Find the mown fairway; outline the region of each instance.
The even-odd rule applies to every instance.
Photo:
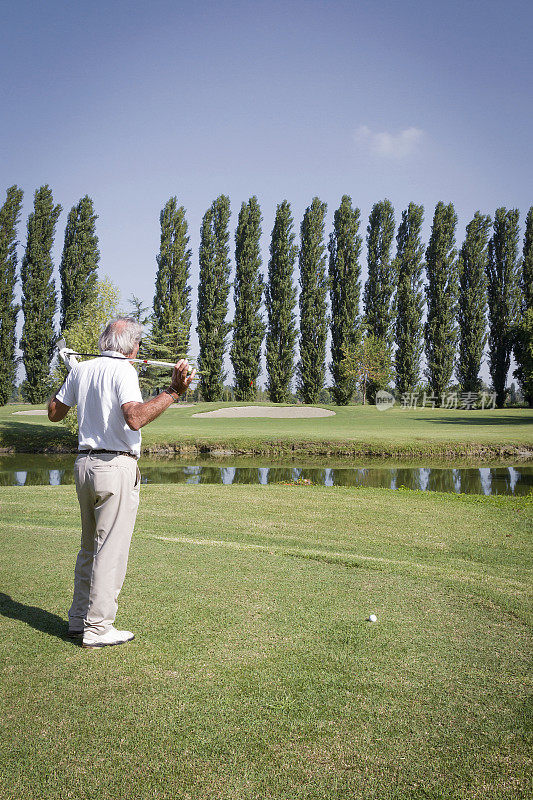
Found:
[[[332,800],[414,798],[497,800],[528,797],[531,788],[530,727],[531,584],[532,498],[488,497],[367,489],[276,486],[168,486],[145,485],[117,625],[136,631],[136,641],[121,647],[86,652],[63,638],[79,536],[77,504],[73,487],[10,487],[1,489],[2,589],[0,604],[3,735],[0,740],[1,798],[145,798],[203,800]],[[379,617],[376,625],[365,621],[372,611]]]
[[[305,442],[307,452],[341,449],[356,449],[369,454],[421,454],[445,456],[453,451],[457,454],[475,454],[477,446],[496,448],[513,446],[533,448],[533,409],[514,409],[466,411],[427,408],[410,410],[395,407],[387,411],[380,411],[374,406],[321,406],[336,411],[334,416],[317,419],[196,418],[194,414],[230,406],[251,405],[244,403],[201,403],[188,407],[174,406],[143,430],[143,444],[147,449],[170,445],[207,445],[259,452],[264,448],[286,453]],[[61,425],[49,423],[46,417],[14,415],[14,411],[29,410],[29,406],[6,406],[0,410],[0,446],[36,450],[55,445],[75,447],[77,440]]]

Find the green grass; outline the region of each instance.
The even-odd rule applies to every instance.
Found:
[[[533,507],[531,498],[489,497],[368,489],[274,486],[142,486],[141,506],[117,623],[136,632],[136,641],[121,647],[86,652],[63,638],[79,535],[77,504],[73,487],[10,487],[1,489],[2,593],[0,600],[1,693],[0,798],[48,799],[307,800],[508,800],[528,797],[531,790],[531,606]],[[372,611],[379,617],[376,625],[365,621]]]
[[[251,405],[246,403],[203,403],[187,408],[173,407],[143,430],[143,447],[149,453],[163,450],[180,451],[188,448],[230,450],[243,453],[289,453],[367,455],[414,457],[419,456],[450,458],[460,456],[493,458],[498,457],[516,458],[520,450],[533,454],[533,409],[513,409],[465,411],[428,408],[409,410],[396,407],[387,411],[379,411],[373,406],[323,406],[335,411],[335,416],[316,419],[239,419],[195,418],[193,414],[230,405]],[[75,448],[76,442],[63,426],[50,424],[45,417],[14,416],[12,412],[29,408],[21,406],[6,406],[0,410],[0,446],[20,450],[40,451],[57,448]]]

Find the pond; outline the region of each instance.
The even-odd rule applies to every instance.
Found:
[[[139,463],[143,483],[269,484],[303,482],[327,486],[406,488],[417,490],[489,495],[494,494],[521,495],[533,494],[533,464],[495,465],[491,466],[435,464],[428,466],[395,462],[315,459],[290,462],[272,459],[243,458],[223,459],[205,457],[200,459],[168,459],[142,457]],[[0,456],[0,486],[49,485],[74,484],[73,467],[75,455],[62,456],[17,454]]]

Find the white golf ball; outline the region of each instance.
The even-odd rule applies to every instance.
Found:
[[[377,622],[377,616],[374,614],[370,614],[369,618],[368,618],[370,622]]]

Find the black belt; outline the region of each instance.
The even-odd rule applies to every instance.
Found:
[[[79,455],[106,454],[119,455],[129,456],[135,460],[138,458],[135,454],[127,451],[117,451],[102,449],[94,449],[92,450],[88,450],[78,451]]]

